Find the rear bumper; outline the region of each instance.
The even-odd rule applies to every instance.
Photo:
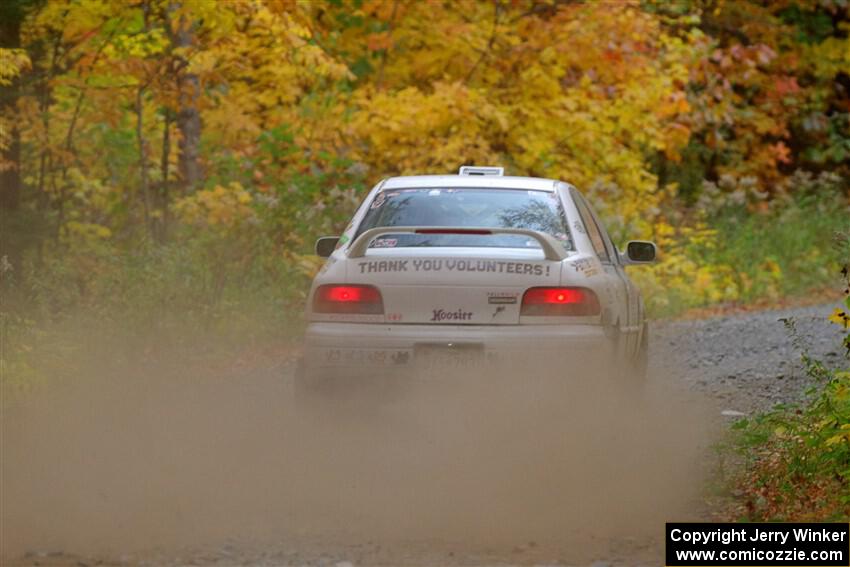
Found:
[[[528,361],[555,361],[562,358],[573,361],[595,358],[610,358],[614,351],[614,342],[607,336],[602,325],[527,325],[495,326],[457,325],[400,325],[316,322],[309,325],[305,337],[305,362],[310,369],[357,368],[396,370],[413,366],[426,349],[454,351],[473,350],[486,362],[500,364],[507,363],[522,364]]]

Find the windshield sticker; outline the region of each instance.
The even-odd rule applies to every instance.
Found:
[[[433,189],[428,192],[429,197],[430,196],[439,196],[441,192],[439,189]]]
[[[394,238],[378,238],[373,241],[370,247],[379,248],[392,248],[397,246],[398,239]]]
[[[387,196],[383,193],[379,193],[375,198],[372,203],[370,207],[370,209],[376,209],[382,206]]]
[[[576,220],[573,225],[576,230],[580,233],[585,234],[585,229],[583,224],[580,220]]]
[[[341,236],[340,236],[337,247],[344,244],[348,241],[350,237],[348,235],[344,234]]]
[[[550,266],[537,263],[510,261],[451,259],[416,259],[414,260],[376,260],[359,262],[360,273],[413,272],[443,271],[460,272],[502,273],[523,275],[550,276]]]

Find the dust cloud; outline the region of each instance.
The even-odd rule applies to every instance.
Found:
[[[649,561],[658,560],[664,521],[695,519],[708,439],[705,415],[663,377],[653,376],[642,393],[590,373],[577,361],[548,366],[523,364],[520,368],[408,377],[350,400],[295,401],[291,364],[241,368],[206,368],[163,348],[137,352],[104,344],[45,388],[5,403],[2,419],[2,554],[7,563],[38,550],[111,557],[127,553],[169,554],[173,550],[235,542],[244,546],[311,547],[317,552],[368,544],[398,549],[426,549],[426,555],[368,556],[360,562],[418,563],[473,562],[473,556],[501,562],[565,561],[574,563],[609,557],[623,543],[626,554],[649,553]]]

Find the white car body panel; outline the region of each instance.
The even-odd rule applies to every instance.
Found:
[[[444,175],[390,178],[373,187],[344,231],[339,244],[315,278],[307,303],[308,326],[305,337],[305,361],[309,368],[387,367],[412,362],[417,345],[479,344],[486,354],[514,351],[587,352],[591,349],[614,352],[621,357],[633,357],[639,347],[644,314],[638,290],[625,274],[619,255],[605,232],[608,261],[600,259],[588,234],[589,230],[574,201],[575,188],[560,181],[525,177]],[[554,193],[560,202],[575,250],[567,250],[562,261],[547,260],[541,248],[453,247],[418,247],[368,248],[362,257],[349,257],[352,241],[372,202],[381,191],[419,188],[505,188]],[[577,317],[531,317],[519,315],[523,294],[529,287],[573,286],[591,289],[597,294],[601,308],[601,315]],[[316,287],[323,284],[367,284],[379,288],[385,309],[382,315],[362,315],[313,313],[311,306]]]

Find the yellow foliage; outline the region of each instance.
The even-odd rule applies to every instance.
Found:
[[[603,206],[603,215],[610,216],[615,211],[605,209],[604,202],[616,202],[616,214],[634,234],[649,234],[660,197],[656,178],[646,167],[646,151],[662,151],[675,160],[691,136],[685,117],[692,111],[684,89],[698,37],[668,36],[654,16],[642,10],[637,2],[575,4],[558,7],[550,17],[523,17],[520,6],[513,12],[494,4],[469,1],[448,4],[433,2],[402,3],[388,12],[384,2],[366,2],[352,16],[384,20],[389,28],[371,48],[392,52],[374,63],[380,68],[354,94],[355,109],[347,131],[354,158],[373,166],[378,175],[404,173],[448,173],[465,163],[505,164],[511,172],[566,180],[591,193]],[[343,49],[367,57],[371,47],[363,44],[358,27],[339,29],[333,40]],[[443,33],[433,34],[433,21],[439,21]]]
[[[354,158],[372,164],[379,174],[443,173],[455,170],[460,163],[495,163],[499,161],[498,155],[490,146],[487,133],[505,127],[504,118],[482,93],[458,83],[436,83],[432,93],[425,93],[412,86],[392,94],[370,88],[360,93],[355,102],[359,110],[355,115],[350,126],[353,137],[361,141],[354,154]]]
[[[10,85],[12,80],[16,77],[23,71],[29,69],[31,65],[29,58],[25,51],[21,49],[16,49],[0,48],[0,86]]]
[[[88,249],[95,247],[98,243],[109,239],[112,235],[111,230],[106,226],[90,223],[75,221],[69,221],[63,226],[62,238],[63,242],[75,248]]]
[[[193,68],[204,77],[227,84],[227,88],[213,93],[213,103],[204,113],[204,122],[209,140],[238,152],[251,148],[259,134],[281,125],[300,124],[305,132],[316,132],[319,127],[325,132],[315,146],[332,147],[339,144],[341,106],[333,112],[319,111],[307,116],[298,111],[306,95],[327,82],[354,78],[348,68],[313,42],[309,28],[304,24],[306,5],[300,4],[289,6],[272,4],[256,0],[224,4],[216,3],[220,12],[229,12],[238,27],[249,26],[250,32],[223,35],[206,50],[196,54],[192,61]]]
[[[697,246],[707,249],[714,247],[717,237],[716,230],[708,228],[703,222],[696,222],[691,226],[683,225],[676,227],[661,219],[653,227],[653,237],[662,252],[659,263],[633,271],[630,275],[642,289],[647,302],[655,309],[663,310],[673,307],[673,301],[685,307],[739,300],[748,289],[747,277],[732,266],[717,264],[699,264],[686,248]],[[778,270],[778,265],[767,261],[771,269]]]
[[[178,201],[175,206],[175,210],[180,218],[185,222],[192,224],[199,224],[221,229],[233,229],[245,223],[255,222],[255,212],[251,206],[252,196],[237,182],[233,182],[225,186],[218,185],[212,189],[199,191]]]
[[[22,72],[30,68],[31,64],[29,58],[24,50],[18,49],[14,49],[0,48],[0,87],[10,85],[15,77],[19,76]],[[0,151],[9,147],[11,134],[13,117],[0,115]],[[14,164],[8,162],[0,157],[0,172],[14,166]]]
[[[806,63],[819,77],[831,78],[841,73],[850,73],[850,38],[845,35],[850,31],[850,26],[846,22],[842,26],[845,34],[844,38],[830,37],[819,43],[806,46],[803,52],[803,56]]]
[[[288,265],[295,267],[297,271],[306,277],[311,279],[315,277],[325,262],[324,258],[319,257],[314,254],[300,254],[292,252],[285,252],[284,258]]]
[[[829,446],[834,445],[838,443],[846,441],[850,441],[850,424],[842,424],[839,429],[841,429],[839,433],[831,437],[826,440],[826,445]]]
[[[835,324],[839,325],[846,330],[850,329],[850,316],[845,311],[840,308],[835,308],[833,312],[829,317],[829,321]]]

